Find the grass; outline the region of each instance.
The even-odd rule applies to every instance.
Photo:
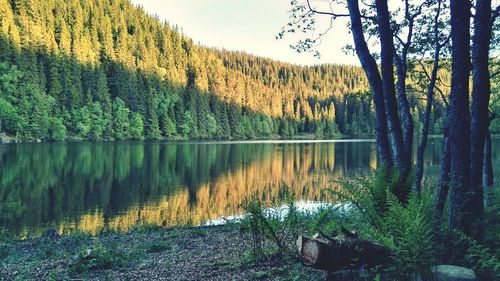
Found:
[[[150,241],[152,242],[147,242],[144,246],[146,252],[149,253],[156,253],[170,250],[172,249],[172,245],[166,242],[158,241]]]

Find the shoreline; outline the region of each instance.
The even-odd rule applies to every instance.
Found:
[[[242,230],[236,223],[230,225],[193,227],[189,228],[161,228],[150,226],[140,227],[126,233],[109,232],[93,236],[81,233],[62,237],[49,232],[46,236],[29,240],[17,241],[0,240],[0,279],[5,280],[48,280],[75,279],[98,280],[118,279],[123,280],[239,280],[292,280],[296,278],[311,280],[324,280],[326,273],[302,266],[300,260],[273,253],[268,253],[259,259],[252,255],[251,234]]]
[[[109,143],[132,142],[139,142],[152,143],[156,142],[160,143],[181,144],[233,144],[284,143],[319,143],[342,142],[376,142],[375,136],[364,135],[354,136],[344,135],[340,135],[329,138],[319,137],[312,135],[300,135],[283,138],[278,136],[278,137],[255,139],[191,139],[187,138],[173,139],[166,138],[156,139],[127,139],[123,140],[109,139],[101,139],[97,140],[85,139],[72,139],[70,138],[64,141],[47,141],[43,140],[27,141],[16,141],[14,137],[4,135],[0,135],[0,145],[27,144],[64,144],[87,143]],[[443,134],[439,134],[435,135],[429,135],[428,138],[433,139],[443,138]],[[500,138],[500,134],[492,134],[491,138]],[[415,135],[416,140],[420,138],[420,135]]]

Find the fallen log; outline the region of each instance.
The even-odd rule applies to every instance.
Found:
[[[323,234],[317,234],[312,237],[300,236],[296,243],[299,254],[303,263],[307,266],[331,272],[348,269],[358,269],[364,266],[369,267],[385,264],[390,261],[390,251],[384,246],[378,243],[360,238],[354,233],[343,230],[344,234],[332,238]]]

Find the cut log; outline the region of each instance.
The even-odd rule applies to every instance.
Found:
[[[320,235],[316,235],[311,238],[303,236],[299,237],[296,243],[299,254],[303,263],[307,266],[331,272],[353,268],[358,269],[363,266],[369,267],[386,264],[390,259],[390,251],[384,246],[375,242],[361,239],[356,235],[348,237],[344,235],[332,238]]]

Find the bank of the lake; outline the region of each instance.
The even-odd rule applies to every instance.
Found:
[[[79,234],[61,237],[49,232],[45,236],[29,240],[0,242],[0,280],[260,280],[324,280],[325,273],[302,266],[298,259],[285,258],[279,254],[273,254],[257,259],[252,254],[251,234],[241,230],[239,226],[233,224],[221,226],[170,229],[151,227],[139,227],[126,233],[110,232],[94,236]]]
[[[369,134],[351,135],[347,135],[340,133],[338,133],[332,136],[320,136],[313,134],[299,134],[287,136],[277,135],[273,135],[266,137],[261,136],[253,138],[199,138],[177,137],[161,137],[150,139],[143,137],[118,140],[112,138],[106,139],[107,138],[98,139],[75,137],[68,136],[64,141],[57,141],[40,139],[30,140],[22,140],[14,135],[10,135],[0,131],[0,144],[33,143],[66,143],[89,142],[107,142],[130,141],[159,141],[168,142],[203,141],[264,141],[308,140],[331,140],[354,139],[370,139],[375,137]]]

